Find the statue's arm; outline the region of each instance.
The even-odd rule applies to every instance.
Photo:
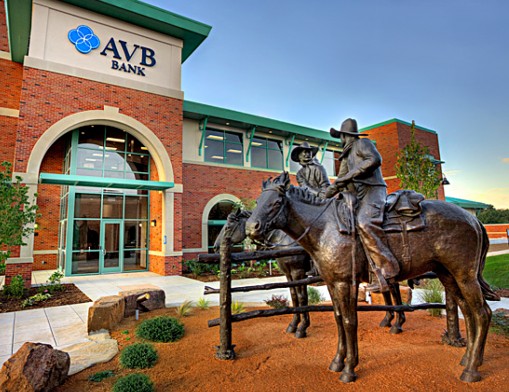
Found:
[[[381,165],[382,161],[381,156],[372,142],[367,139],[361,139],[356,142],[360,144],[356,150],[356,154],[361,159],[357,159],[356,165],[349,170],[346,174],[338,176],[337,182],[347,184],[352,181],[357,177],[364,175],[366,173],[372,173]]]

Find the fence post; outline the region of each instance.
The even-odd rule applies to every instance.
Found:
[[[231,360],[235,358],[234,345],[232,345],[232,326],[231,303],[231,250],[232,246],[231,239],[231,232],[227,229],[220,245],[220,344],[217,348],[216,354],[216,358],[226,360]]]

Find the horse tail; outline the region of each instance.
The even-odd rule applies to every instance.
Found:
[[[489,238],[486,230],[483,224],[479,221],[478,221],[482,234],[482,247],[480,260],[480,264],[478,272],[478,279],[483,295],[486,300],[495,301],[500,301],[500,297],[492,290],[490,286],[483,277],[482,273],[484,269],[489,246]]]

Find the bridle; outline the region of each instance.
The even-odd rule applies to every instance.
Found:
[[[330,205],[334,202],[335,198],[330,198],[327,202],[326,206],[312,221],[305,229],[303,233],[296,239],[289,244],[283,245],[280,243],[272,244],[274,243],[266,243],[265,241],[269,239],[264,239],[264,244],[259,244],[268,248],[283,247],[290,247],[296,244],[305,237],[316,222],[323,215]],[[264,233],[266,233],[276,221],[283,212],[286,205],[286,199],[281,195],[282,200],[281,206],[279,210],[272,219],[267,222],[264,227]],[[281,194],[281,190],[269,188],[271,189],[263,189],[262,193],[266,191],[273,191],[277,192]]]

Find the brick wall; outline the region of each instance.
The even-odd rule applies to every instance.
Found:
[[[32,263],[27,263],[11,264],[7,263],[5,271],[5,280],[4,284],[8,286],[11,282],[13,277],[17,275],[21,275],[25,283],[25,288],[29,288],[31,285]]]
[[[484,225],[487,231],[488,235],[490,239],[506,239],[507,237],[507,231],[509,228],[509,223],[505,223],[507,224],[486,224]]]
[[[22,85],[23,67],[21,64],[0,58],[0,69],[2,77],[2,82],[0,85],[0,107],[15,109],[19,109],[21,89]]]
[[[8,37],[7,29],[6,14],[4,0],[0,0],[0,51],[2,51],[9,52]]]

